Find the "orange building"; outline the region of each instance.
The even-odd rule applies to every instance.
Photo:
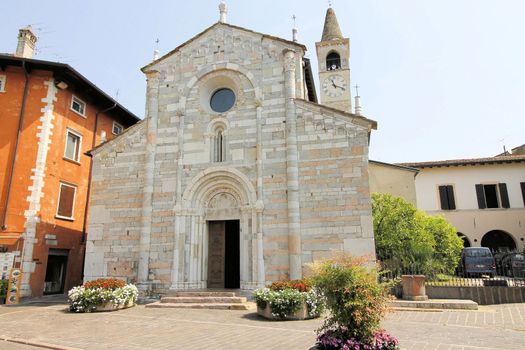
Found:
[[[91,158],[84,153],[107,139],[112,138],[140,120],[67,64],[31,59],[36,37],[28,26],[20,31],[16,55],[0,55],[0,252],[10,252],[14,259],[14,267],[21,267],[23,272],[21,291],[21,297],[40,296],[44,294],[63,293],[72,287],[81,283],[87,230],[86,225],[90,187]]]

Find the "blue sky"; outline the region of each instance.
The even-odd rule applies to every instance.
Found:
[[[343,34],[351,40],[351,65],[352,85],[359,84],[365,116],[378,121],[379,129],[372,134],[370,154],[371,159],[392,162],[434,160],[491,156],[501,152],[505,143],[508,149],[525,143],[525,67],[524,22],[525,2],[520,0],[366,0],[332,0]],[[18,29],[31,23],[39,37],[37,58],[68,63],[109,94],[118,98],[119,102],[141,117],[144,113],[145,95],[145,79],[139,69],[151,61],[156,38],[162,55],[218,21],[218,1],[199,0],[189,1],[101,1],[27,0],[9,3],[9,13],[14,15],[4,16],[0,28],[0,52],[13,53],[16,47]],[[316,73],[315,41],[320,40],[328,0],[253,1],[228,0],[228,22],[254,30],[285,38],[291,39],[292,15],[296,15],[300,41],[306,45]]]

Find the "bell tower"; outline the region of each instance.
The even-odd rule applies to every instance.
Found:
[[[351,113],[352,111],[351,99],[349,58],[350,54],[350,46],[349,39],[342,36],[335,12],[330,6],[326,13],[324,27],[321,41],[316,43],[316,47],[318,62],[318,66],[320,86],[320,96],[321,104]]]

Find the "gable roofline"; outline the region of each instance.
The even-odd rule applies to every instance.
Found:
[[[307,51],[307,49],[305,45],[285,39],[270,35],[258,32],[242,27],[226,23],[217,22],[212,25],[196,35],[189,39],[161,57],[153,61],[140,69],[145,73],[149,68],[166,59],[181,50],[180,49],[201,37],[216,27],[220,26],[224,26],[243,31],[249,33],[260,35],[266,38],[283,42],[287,44],[295,46]]]
[[[522,145],[515,147],[511,149],[511,152],[507,151],[506,151],[495,156],[495,157],[504,156],[513,156],[525,154],[525,144],[522,144]]]
[[[396,164],[383,162],[369,159],[369,163],[373,163],[374,164],[383,166],[390,167],[407,171],[418,173],[420,172],[420,169],[419,169],[412,167]]]
[[[346,112],[335,108],[329,107],[325,105],[299,98],[295,98],[294,101],[297,102],[302,103],[310,107],[314,107],[322,109],[339,115],[349,119],[353,122],[357,121],[361,122],[361,125],[367,125],[369,129],[377,130],[377,122],[374,120],[366,118],[362,116],[359,116],[355,114]]]
[[[141,120],[135,124],[126,129],[121,133],[117,135],[113,138],[103,143],[101,143],[93,148],[83,153],[86,155],[90,157],[92,157],[96,154],[102,151],[106,146],[114,143],[121,138],[126,134],[128,134],[132,131],[143,125],[143,124],[149,119],[147,118]]]
[[[412,167],[421,169],[424,168],[442,167],[461,166],[467,166],[495,164],[516,163],[525,163],[525,155],[517,155],[515,156],[500,156],[484,158],[460,159],[437,161],[418,162],[408,163],[397,163],[397,165]]]
[[[116,107],[107,113],[120,116],[119,121],[128,125],[132,125],[141,120],[140,118],[119,103],[99,88],[93,83],[69,65],[64,63],[41,60],[19,57],[7,54],[0,54],[0,67],[3,71],[7,66],[24,67],[29,70],[43,70],[53,72],[54,79],[63,79],[65,82],[81,88],[79,92],[95,97],[100,106],[106,108],[115,105]]]

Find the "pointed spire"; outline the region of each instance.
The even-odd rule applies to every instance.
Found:
[[[326,13],[325,22],[321,41],[327,41],[337,39],[343,39],[343,38],[337,19],[335,12],[333,8],[329,7]]]

